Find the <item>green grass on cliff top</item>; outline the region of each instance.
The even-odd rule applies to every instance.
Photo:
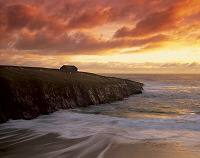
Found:
[[[69,73],[63,72],[58,69],[37,68],[26,67],[8,66],[7,66],[0,66],[0,79],[4,79],[13,82],[18,81],[35,80],[39,80],[43,82],[55,83],[59,84],[81,83],[85,85],[89,85],[96,84],[94,85],[110,84],[114,84],[124,82],[130,80],[125,80],[112,77],[106,77],[90,73],[80,72],[73,73]]]

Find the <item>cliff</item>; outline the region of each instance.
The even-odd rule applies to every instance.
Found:
[[[0,123],[5,122],[9,119],[31,119],[36,117],[42,114],[47,114],[55,111],[59,109],[66,109],[81,106],[85,106],[97,104],[108,103],[115,101],[121,100],[125,97],[129,96],[133,94],[141,93],[143,84],[136,82],[128,80],[111,77],[106,77],[94,74],[81,72],[73,73],[66,73],[61,71],[57,69],[35,68],[27,67],[22,67],[0,66]]]

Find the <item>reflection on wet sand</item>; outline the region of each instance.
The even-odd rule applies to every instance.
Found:
[[[6,133],[1,135],[0,152],[0,156],[3,158],[17,158],[21,157],[38,158],[55,158],[67,158],[65,157],[75,158],[79,157],[84,158],[129,158],[133,157],[142,158],[146,157],[151,158],[198,158],[200,157],[200,153],[198,152],[200,148],[198,146],[190,148],[183,145],[163,142],[161,141],[152,141],[150,140],[134,142],[129,141],[129,143],[119,143],[115,136],[101,135],[95,135],[82,138],[72,139],[66,139],[59,137],[59,135],[52,133],[42,135],[38,136],[32,132],[28,130],[11,130],[11,128],[9,132],[7,129]],[[11,133],[9,137],[4,137],[9,134],[7,132]]]
[[[141,142],[130,144],[117,144],[113,145],[110,149],[104,156],[104,158],[133,158],[131,157],[140,158],[199,158],[200,156],[199,152],[200,148],[192,149],[191,148],[173,144],[153,142],[147,141],[143,141]]]

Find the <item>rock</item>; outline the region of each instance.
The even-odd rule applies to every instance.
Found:
[[[35,118],[41,114],[48,114],[53,112],[59,109],[65,109],[77,107],[81,106],[85,106],[97,104],[109,103],[115,101],[121,100],[133,94],[142,93],[143,84],[136,82],[128,80],[111,77],[106,77],[94,74],[81,72],[73,73],[66,73],[61,71],[57,69],[33,68],[25,67],[21,68],[17,67],[0,66],[0,123],[5,122],[10,119],[31,119]]]

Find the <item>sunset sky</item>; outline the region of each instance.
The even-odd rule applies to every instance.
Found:
[[[0,0],[0,65],[15,65],[26,66],[58,68],[65,64],[76,65],[80,71],[85,71],[101,73],[200,73],[200,0]]]

